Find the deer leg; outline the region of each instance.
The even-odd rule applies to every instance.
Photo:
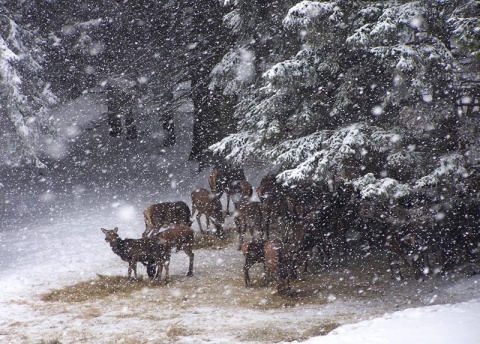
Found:
[[[264,260],[262,261],[263,265],[263,274],[266,287],[268,284],[268,275],[265,262]]]
[[[398,278],[401,280],[403,280],[404,279],[402,274],[401,271],[400,265],[399,263],[400,257],[395,254],[390,254],[390,270],[392,278],[393,279],[397,279],[396,275],[398,274]]]
[[[158,263],[157,261],[157,273],[155,277],[155,280],[159,282],[161,282],[161,278],[163,270],[163,266],[164,262],[163,261],[159,261]]]
[[[238,246],[238,250],[241,250],[242,241],[241,228],[241,220],[237,217],[235,217],[234,220],[235,225],[237,229],[237,232],[239,237]]]
[[[137,280],[136,262],[132,261],[129,263],[128,272],[128,280],[130,281],[132,280],[131,275],[133,271],[134,276],[134,280]]]
[[[247,288],[251,287],[251,283],[249,275],[249,270],[253,264],[252,262],[247,259],[246,261],[243,269],[244,273],[245,288]]]
[[[412,259],[412,266],[414,270],[416,280],[420,280],[421,279],[423,274],[423,270],[426,268],[425,263],[424,256],[423,252],[417,251],[416,251]]]
[[[239,239],[238,250],[241,250],[241,247],[244,241],[245,231],[246,233],[246,225],[245,221],[241,220],[239,222],[238,231],[239,235]]]
[[[170,261],[168,258],[168,260],[163,263],[163,264],[165,268],[165,282],[167,285],[170,281],[169,270],[169,265]]]
[[[146,265],[147,273],[148,277],[152,280],[154,280],[155,279],[157,275],[157,271],[158,263],[154,261],[148,261]]]
[[[208,235],[209,234],[211,233],[210,228],[210,219],[208,215],[206,215],[206,221],[207,231],[206,229]]]
[[[184,250],[184,251],[187,255],[189,258],[189,267],[186,276],[191,277],[193,276],[193,270],[194,258],[194,254],[192,250],[191,246],[187,246]]]
[[[145,225],[145,230],[142,235],[142,238],[145,238],[149,236],[152,230],[152,228],[147,225]]]
[[[251,222],[250,224],[249,222],[249,229],[250,237],[253,238],[254,232],[254,227]]]

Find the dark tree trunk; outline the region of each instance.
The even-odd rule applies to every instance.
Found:
[[[108,125],[110,126],[109,131],[109,135],[113,137],[119,137],[123,132],[122,126],[122,122],[121,118],[119,114],[109,109],[108,116]]]
[[[162,123],[164,134],[163,146],[166,147],[170,147],[174,145],[175,145],[176,141],[175,128],[173,117],[173,113],[169,111],[163,114],[162,119]]]
[[[126,140],[132,140],[137,138],[138,136],[137,129],[135,121],[135,118],[132,109],[128,109],[128,111],[125,116]]]
[[[189,160],[205,163],[211,160],[211,154],[207,148],[219,139],[218,116],[217,105],[213,94],[209,91],[208,86],[207,73],[196,73],[192,78],[192,98],[194,106],[194,119],[193,132],[192,149],[190,153]]]

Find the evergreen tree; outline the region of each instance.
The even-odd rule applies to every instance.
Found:
[[[234,162],[241,163],[251,159],[267,161],[281,168],[280,178],[291,183],[303,180],[327,180],[340,176],[349,180],[360,180],[371,173],[379,180],[388,177],[410,190],[424,177],[446,162],[465,165],[469,158],[468,151],[459,149],[457,142],[472,139],[463,136],[464,118],[457,113],[458,81],[462,74],[460,52],[454,47],[462,40],[475,41],[479,7],[476,1],[444,1],[370,2],[337,0],[330,2],[302,1],[291,8],[283,20],[284,27],[299,32],[304,44],[294,57],[276,63],[264,73],[262,82],[237,104],[238,131],[211,147],[214,152],[225,155]],[[470,152],[478,142],[469,142]]]
[[[22,16],[3,7],[0,11],[0,117],[2,142],[0,147],[2,152],[2,159],[1,163],[13,166],[23,162],[33,163],[38,167],[44,166],[38,155],[37,148],[39,140],[45,136],[52,134],[46,110],[58,100],[50,90],[50,85],[42,79],[42,67],[43,59],[42,42],[36,33],[18,23],[23,20]]]

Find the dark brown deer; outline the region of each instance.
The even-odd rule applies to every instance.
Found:
[[[290,292],[290,280],[296,277],[296,259],[293,253],[288,251],[280,239],[274,238],[264,243],[264,256],[267,274],[267,275],[275,280],[277,285],[277,292],[280,294],[284,294]]]
[[[203,234],[205,233],[202,227],[201,222],[201,216],[205,214],[207,229],[207,234],[209,231],[210,221],[213,222],[216,229],[216,233],[219,237],[223,235],[223,229],[224,219],[221,202],[220,201],[221,193],[220,195],[216,195],[203,188],[200,188],[193,191],[191,195],[192,201],[192,216],[197,213],[196,217],[201,233]]]
[[[182,201],[178,201],[176,202],[165,202],[151,205],[143,211],[146,228],[142,236],[145,237],[151,236],[157,234],[161,228],[165,228],[171,225],[183,224],[190,227],[192,225],[190,209],[186,203]]]
[[[281,221],[285,224],[288,222],[288,209],[286,200],[284,187],[277,181],[275,175],[271,174],[264,176],[256,190],[261,203],[263,226],[268,232],[272,223],[272,220]]]
[[[428,259],[428,247],[423,241],[418,231],[410,223],[402,226],[395,226],[389,229],[386,235],[385,244],[388,250],[388,255],[391,275],[392,279],[404,279],[400,267],[400,260],[408,267],[411,266],[415,275],[415,279],[420,279],[424,270],[430,270]],[[409,259],[411,260],[411,264],[409,264]]]
[[[137,278],[137,271],[136,267],[138,262],[139,262],[147,266],[147,273],[150,279],[161,281],[161,273],[164,265],[166,267],[167,273],[166,281],[168,282],[168,266],[170,258],[170,254],[165,245],[149,238],[135,239],[121,239],[118,234],[118,227],[116,227],[112,230],[100,228],[105,235],[105,241],[109,243],[114,253],[129,264],[128,269],[128,279],[132,280],[131,275],[133,271],[135,281]]]
[[[227,165],[224,165],[220,167],[214,167],[211,172],[208,178],[209,185],[213,194],[220,194],[220,198],[225,191],[227,198],[226,212],[229,213],[230,198],[234,195],[240,193],[240,182],[246,180],[245,175],[243,169],[239,168],[232,167]]]
[[[245,287],[247,288],[251,287],[251,283],[249,274],[249,270],[254,264],[259,263],[263,263],[264,272],[264,276],[266,279],[266,270],[264,254],[264,242],[262,241],[259,242],[252,241],[248,242],[242,243],[241,250],[245,258],[245,263],[243,268],[244,276]]]
[[[252,186],[248,181],[244,180],[245,181],[241,181],[239,185],[240,191],[242,198],[251,198],[253,195],[253,188]]]
[[[187,276],[193,276],[194,252],[193,254],[194,236],[194,231],[192,228],[185,225],[177,225],[177,226],[170,228],[159,233],[155,235],[154,240],[160,244],[164,246],[166,252],[170,253],[173,247],[177,252],[182,250],[186,253],[189,258],[189,266]]]
[[[304,272],[308,272],[308,264],[313,260],[314,250],[317,249],[319,254],[322,256],[322,263],[326,263],[329,258],[326,240],[326,228],[324,221],[328,222],[331,220],[322,218],[322,212],[318,211],[312,211],[305,215],[302,222],[303,232],[299,240],[297,249],[299,261],[298,266],[304,265]]]
[[[234,221],[239,235],[238,250],[240,250],[242,245],[247,227],[252,238],[255,230],[259,231],[263,239],[264,235],[264,231],[262,225],[262,214],[261,203],[259,202],[252,201],[248,198],[243,198],[238,202],[234,203],[235,207],[234,217]],[[269,236],[268,230],[266,231],[267,239]]]

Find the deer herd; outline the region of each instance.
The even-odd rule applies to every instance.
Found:
[[[115,254],[128,263],[128,279],[136,278],[136,266],[138,262],[146,266],[148,278],[160,282],[165,267],[165,282],[169,282],[170,251],[174,248],[178,251],[183,250],[189,257],[188,277],[193,275],[194,254],[192,250],[194,243],[193,215],[195,216],[201,235],[214,234],[222,239],[226,234],[224,229],[225,217],[232,214],[238,237],[238,249],[246,257],[243,269],[245,287],[251,287],[249,269],[256,263],[263,264],[265,281],[274,280],[279,294],[289,293],[291,280],[296,278],[300,269],[307,271],[309,263],[316,257],[321,264],[329,265],[334,257],[344,256],[349,244],[347,234],[349,227],[359,219],[368,218],[364,203],[359,201],[353,185],[341,180],[321,185],[312,184],[298,185],[294,188],[281,184],[273,174],[266,175],[256,189],[259,201],[253,200],[253,187],[246,179],[242,169],[214,167],[208,178],[210,189],[198,188],[191,193],[191,210],[185,202],[167,202],[151,205],[144,211],[145,229],[141,239],[120,239],[117,227],[112,230],[101,229]],[[381,231],[382,239],[371,239],[365,234],[364,245],[381,245],[387,249],[392,278],[403,279],[399,266],[400,261],[413,269],[416,277],[420,278],[429,268],[428,264],[429,248],[420,238],[419,232],[412,226],[399,230],[392,226]],[[221,196],[227,194],[227,208],[222,209]],[[205,216],[206,228],[202,227],[201,216]],[[229,209],[233,203],[233,214]],[[250,239],[245,241],[248,232]]]

